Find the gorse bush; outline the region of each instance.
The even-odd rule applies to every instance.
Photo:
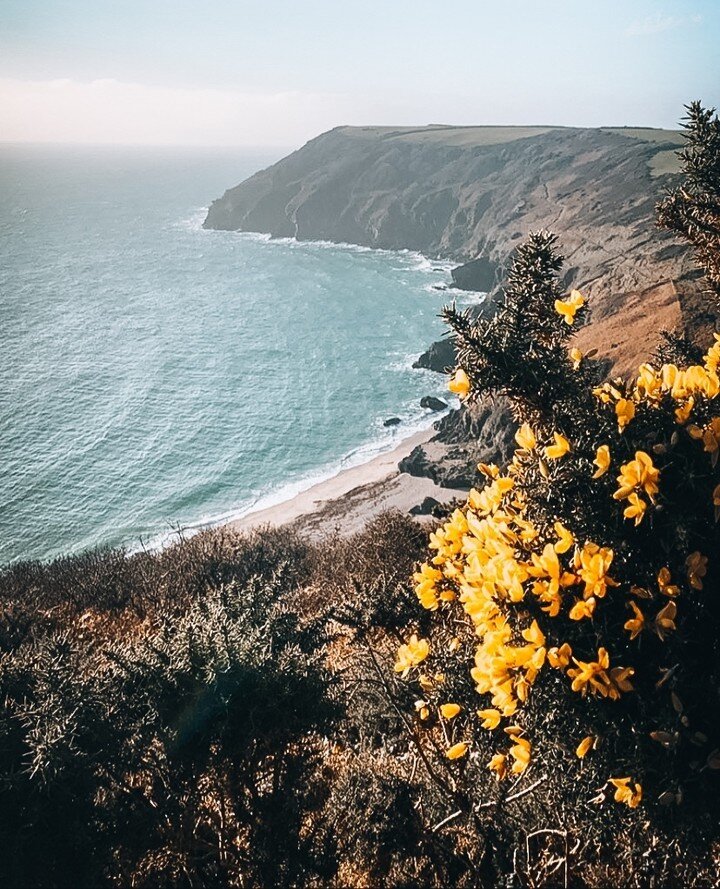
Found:
[[[658,207],[658,220],[661,225],[683,236],[693,245],[698,263],[705,271],[708,283],[716,295],[720,296],[720,122],[713,109],[706,109],[697,101],[688,106],[685,121],[686,144],[680,155],[684,173],[684,180],[681,186],[672,191]]]
[[[400,720],[378,680],[377,664],[388,655],[387,632],[395,646],[412,612],[411,572],[422,553],[426,535],[409,517],[387,513],[354,537],[309,545],[287,530],[264,529],[245,538],[224,529],[203,533],[159,553],[94,552],[45,564],[19,563],[1,572],[0,669],[0,881],[3,886],[119,886],[312,885],[351,881],[448,883],[468,868],[450,836],[426,834],[428,819],[441,820],[444,802],[406,767]],[[422,815],[413,807],[423,793]],[[359,806],[373,823],[358,819]]]
[[[322,867],[311,850],[314,835],[305,825],[311,781],[322,757],[324,740],[343,712],[324,659],[328,636],[323,624],[303,616],[291,600],[300,576],[309,576],[308,549],[291,535],[268,532],[247,540],[220,531],[187,541],[162,554],[125,557],[112,552],[46,565],[15,566],[1,578],[6,608],[6,644],[0,658],[0,832],[4,853],[0,861],[0,879],[5,886],[190,885],[292,883]],[[63,608],[55,602],[69,575],[76,577],[83,566],[93,566],[75,599],[87,600],[79,612],[69,598]],[[156,592],[138,613],[132,605],[147,584]],[[23,615],[23,633],[13,632],[12,613]],[[31,601],[41,620],[28,621]],[[103,590],[125,589],[103,601]]]
[[[399,649],[395,670],[415,689],[415,720],[445,751],[446,757],[474,776],[481,765],[503,782],[532,771],[537,779],[565,783],[567,801],[640,807],[712,805],[718,789],[713,772],[720,768],[720,577],[716,560],[720,541],[720,334],[697,363],[681,366],[660,359],[642,365],[633,379],[603,380],[599,364],[572,345],[572,335],[591,305],[591,294],[563,294],[558,277],[562,264],[554,235],[540,231],[517,250],[499,311],[488,321],[448,308],[444,314],[458,341],[458,365],[449,387],[467,401],[494,394],[507,396],[519,425],[516,451],[508,466],[480,465],[487,482],[430,537],[431,556],[415,575],[419,604],[431,614],[428,633],[413,634]],[[718,117],[693,104],[686,127],[685,183],[660,204],[659,219],[691,239],[716,293],[720,243],[720,143]]]

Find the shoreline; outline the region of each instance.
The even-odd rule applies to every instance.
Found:
[[[436,431],[432,425],[403,439],[391,450],[380,454],[363,463],[342,470],[330,478],[318,482],[305,490],[282,502],[250,512],[240,518],[223,522],[222,526],[238,532],[245,532],[262,527],[290,526],[314,539],[333,533],[341,533],[345,536],[359,530],[379,513],[389,509],[398,509],[404,512],[421,503],[425,497],[433,497],[440,502],[446,502],[457,497],[464,497],[467,492],[460,489],[442,488],[429,478],[411,476],[398,470],[398,462],[417,446],[425,443],[434,437]]]

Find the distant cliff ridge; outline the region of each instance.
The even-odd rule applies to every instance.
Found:
[[[435,127],[420,128],[340,127],[315,138],[299,150],[229,190],[209,208],[205,228],[254,231],[307,240],[329,240],[389,249],[413,249],[433,258],[448,258],[464,264],[454,272],[455,285],[468,289],[493,290],[514,247],[532,230],[547,227],[558,233],[567,259],[566,284],[592,287],[594,317],[616,310],[618,294],[685,277],[692,269],[687,251],[654,227],[654,206],[676,169],[674,152],[682,141],[678,132],[647,129],[594,129],[530,127]]]

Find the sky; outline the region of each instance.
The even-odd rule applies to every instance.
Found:
[[[675,127],[687,102],[696,98],[720,106],[720,0],[364,0],[0,0],[0,141],[35,142],[296,147],[321,132],[339,125],[509,124]]]

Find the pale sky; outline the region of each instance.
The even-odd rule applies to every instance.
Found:
[[[720,106],[720,0],[387,0],[263,0],[0,0],[0,141],[269,146],[296,147],[323,131],[342,124],[421,125],[425,123],[676,126],[684,103],[696,98]]]

